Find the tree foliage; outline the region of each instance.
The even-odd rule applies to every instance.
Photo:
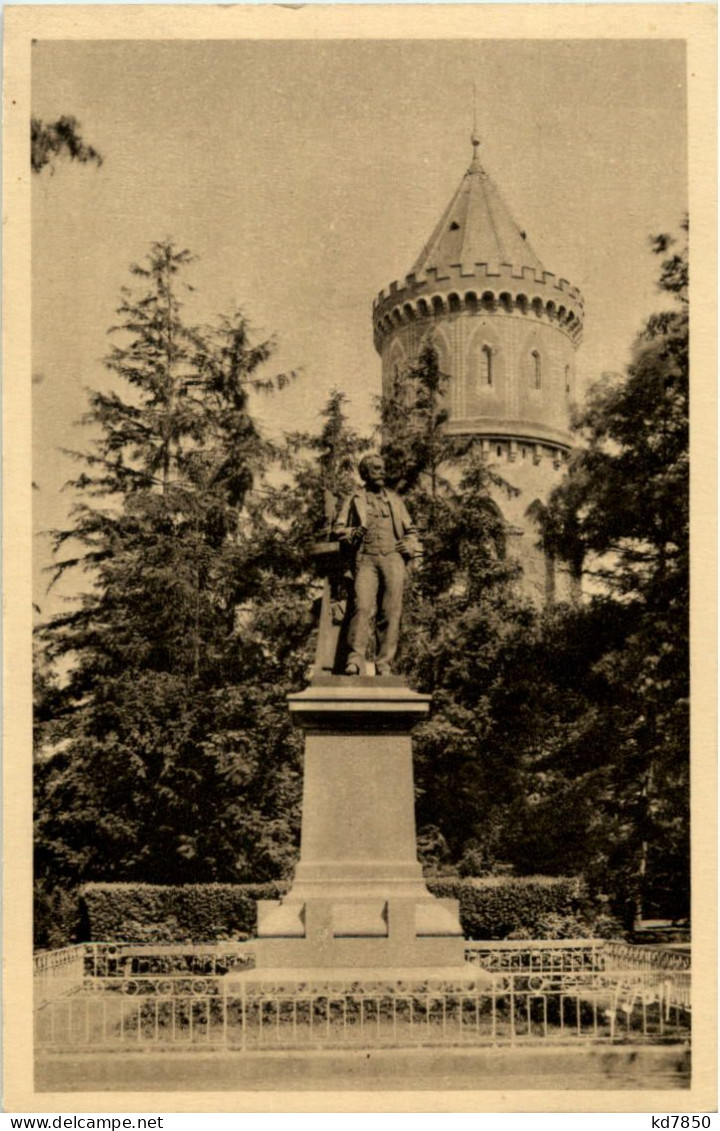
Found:
[[[73,116],[63,115],[54,122],[48,123],[34,116],[31,120],[31,169],[34,174],[39,174],[45,167],[49,167],[51,174],[54,170],[56,159],[62,157],[84,164],[91,162],[99,166],[103,163],[103,158],[95,148],[84,141],[80,132],[80,124]]]
[[[654,239],[653,250],[662,257],[659,289],[674,302],[648,319],[636,341],[626,377],[597,385],[576,423],[578,445],[567,476],[542,515],[544,542],[557,556],[585,569],[593,595],[580,605],[533,610],[518,597],[513,564],[502,556],[503,533],[488,502],[491,490],[506,489],[470,445],[462,449],[444,429],[444,379],[429,348],[382,406],[388,462],[406,486],[423,530],[427,557],[413,584],[402,660],[415,685],[434,694],[433,717],[416,731],[417,805],[422,849],[435,861],[477,871],[502,864],[522,873],[581,874],[623,914],[686,916],[689,904],[688,711],[688,364],[687,249],[665,236]]]
[[[107,361],[113,390],[91,393],[87,418],[95,443],[79,454],[72,522],[55,534],[58,574],[80,570],[85,580],[79,601],[39,630],[36,647],[36,870],[41,904],[56,907],[55,892],[89,880],[150,883],[267,882],[288,876],[297,850],[302,749],[284,701],[307,677],[313,645],[313,542],[328,533],[336,500],[353,488],[358,459],[370,444],[348,425],[345,395],[333,392],[322,414],[319,434],[294,433],[275,445],[265,440],[251,413],[251,394],[281,388],[292,375],[264,376],[274,343],[256,342],[241,312],[200,327],[187,318],[189,252],[158,242],[123,291]],[[566,477],[543,514],[543,537],[551,551],[585,569],[593,593],[583,604],[538,610],[524,599],[493,494],[511,491],[473,443],[447,432],[446,382],[433,348],[426,347],[378,405],[389,480],[403,491],[420,530],[425,552],[409,577],[399,663],[413,687],[433,694],[433,711],[414,736],[418,840],[426,864],[476,875],[494,870],[584,877],[619,910],[682,916],[688,909],[688,339],[686,250],[659,236],[660,288],[672,301],[642,327],[625,378],[596,386],[577,422],[578,447]],[[71,663],[66,681],[55,676],[57,662]]]
[[[317,435],[307,432],[295,432],[286,437],[283,463],[292,476],[290,495],[292,499],[293,527],[295,535],[308,541],[313,535],[330,534],[334,517],[340,500],[353,491],[357,481],[357,468],[360,457],[370,449],[370,439],[362,436],[349,425],[346,411],[347,397],[344,392],[334,389],[321,413],[322,427]]]
[[[478,870],[486,870],[496,858],[498,829],[513,792],[518,763],[517,756],[497,762],[488,743],[493,728],[492,697],[503,655],[515,633],[524,632],[534,615],[514,584],[518,568],[505,552],[505,532],[498,512],[491,502],[492,488],[511,489],[482,458],[473,442],[451,436],[444,427],[447,418],[446,393],[449,377],[440,371],[437,352],[428,345],[382,401],[383,448],[391,478],[405,486],[410,509],[420,529],[424,548],[422,562],[410,579],[399,662],[415,688],[433,694],[433,715],[415,731],[417,812],[421,849],[428,863],[441,864],[460,861],[470,853]]]
[[[255,343],[240,312],[209,327],[195,327],[184,317],[182,280],[192,256],[168,243],[156,243],[144,264],[131,268],[137,286],[123,291],[107,365],[115,380],[111,392],[91,392],[87,420],[97,436],[90,450],[74,454],[82,468],[72,484],[78,498],[69,527],[54,533],[58,573],[83,570],[87,577],[78,603],[49,622],[39,633],[43,653],[52,663],[64,658],[71,668],[53,715],[64,720],[61,743],[45,730],[37,777],[37,875],[67,885],[90,879],[127,879],[166,882],[267,878],[284,873],[294,853],[299,791],[299,745],[287,717],[284,696],[299,686],[305,668],[309,620],[295,562],[289,562],[280,532],[262,508],[263,481],[272,453],[250,414],[250,391],[282,386],[290,375],[264,376],[273,343]],[[45,681],[43,696],[58,695]]]
[[[556,752],[538,756],[533,774],[538,788],[535,803],[525,805],[525,828],[536,827],[543,814],[557,812],[559,799],[584,797],[591,831],[584,865],[600,883],[622,896],[629,913],[687,915],[689,906],[689,808],[688,797],[689,699],[689,514],[687,246],[662,235],[653,241],[653,250],[662,257],[659,286],[675,303],[649,318],[637,338],[625,379],[597,384],[576,424],[580,442],[565,482],[557,489],[549,507],[547,535],[562,552],[584,563],[596,593],[585,608],[549,624],[546,654],[576,657],[573,672],[557,671],[550,682],[553,694],[567,702],[573,688],[581,692],[574,708],[562,719],[549,714],[560,740]]]

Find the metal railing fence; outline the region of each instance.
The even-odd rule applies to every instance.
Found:
[[[87,944],[78,944],[59,949],[37,953],[34,957],[34,994],[36,1006],[53,999],[64,996],[73,992],[83,985],[86,971]]]
[[[46,1003],[36,1014],[36,1038],[39,1049],[58,1050],[150,1048],[301,1049],[315,1048],[510,1045],[544,1043],[675,1041],[689,1036],[689,1013],[658,993],[658,987],[642,974],[620,982],[604,974],[590,973],[576,977],[509,972],[495,977],[480,990],[438,985],[334,986],[315,991],[311,985],[277,987],[243,986],[229,978],[193,979],[190,986],[142,976],[131,985],[117,981],[113,990],[77,994]]]
[[[411,983],[324,982],[321,970],[312,982],[295,982],[291,970],[278,985],[265,984],[262,971],[253,976],[253,942],[168,946],[90,943],[36,956],[37,1001],[36,1036],[38,1048],[52,1050],[143,1047],[240,1049],[513,1045],[523,1043],[687,1040],[690,1032],[690,956],[678,954],[670,967],[652,950],[595,940],[527,941],[467,944],[466,960],[479,971],[476,979],[466,973],[453,982],[414,979]]]

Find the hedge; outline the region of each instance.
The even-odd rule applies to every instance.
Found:
[[[491,877],[428,880],[427,885],[434,896],[459,899],[461,925],[466,939],[481,941],[514,937],[537,938],[587,934],[590,926],[583,921],[584,884],[576,877]]]
[[[80,891],[80,906],[83,935],[89,941],[162,942],[199,942],[247,937],[255,932],[257,899],[280,899],[288,889],[287,881],[259,884],[203,884],[178,886],[124,883],[93,883],[85,885]]]
[[[81,938],[102,941],[190,943],[249,937],[255,933],[257,899],[280,899],[290,887],[287,881],[259,884],[208,884],[177,886],[93,883],[85,886],[80,892]],[[476,879],[456,878],[427,880],[429,889],[435,896],[459,899],[462,929],[467,939],[483,940],[516,937],[556,937],[587,932],[580,917],[583,889],[579,879],[564,877],[485,877]]]

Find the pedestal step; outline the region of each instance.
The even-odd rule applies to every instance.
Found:
[[[259,935],[256,945],[257,967],[376,966],[458,966],[464,962],[464,942],[459,924],[457,900],[437,900],[425,893],[425,898],[411,899],[309,899],[305,902],[289,899],[283,902],[265,901],[259,907]]]
[[[325,995],[335,997],[359,993],[404,995],[416,993],[472,994],[492,991],[493,977],[479,966],[464,962],[459,965],[414,966],[402,964],[357,967],[353,965],[321,968],[311,966],[288,969],[282,966],[229,972],[222,980],[223,993],[229,995],[237,993],[264,994],[271,993],[277,997],[301,997]]]
[[[305,732],[303,816],[300,858],[291,890],[282,901],[258,903],[258,940],[255,948],[257,969],[418,968],[458,968],[464,965],[464,945],[456,900],[437,900],[427,891],[417,857],[410,729],[428,712],[430,697],[410,691],[399,678],[384,679],[342,678],[316,681],[302,693],[289,697],[291,713]]]

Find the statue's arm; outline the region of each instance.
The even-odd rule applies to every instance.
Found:
[[[343,501],[333,526],[333,532],[340,542],[352,546],[362,539],[366,529],[360,524],[353,496],[349,496]]]
[[[403,533],[401,541],[401,551],[408,561],[422,556],[422,545],[420,540],[418,531],[402,498],[400,498],[401,514],[401,518]]]

